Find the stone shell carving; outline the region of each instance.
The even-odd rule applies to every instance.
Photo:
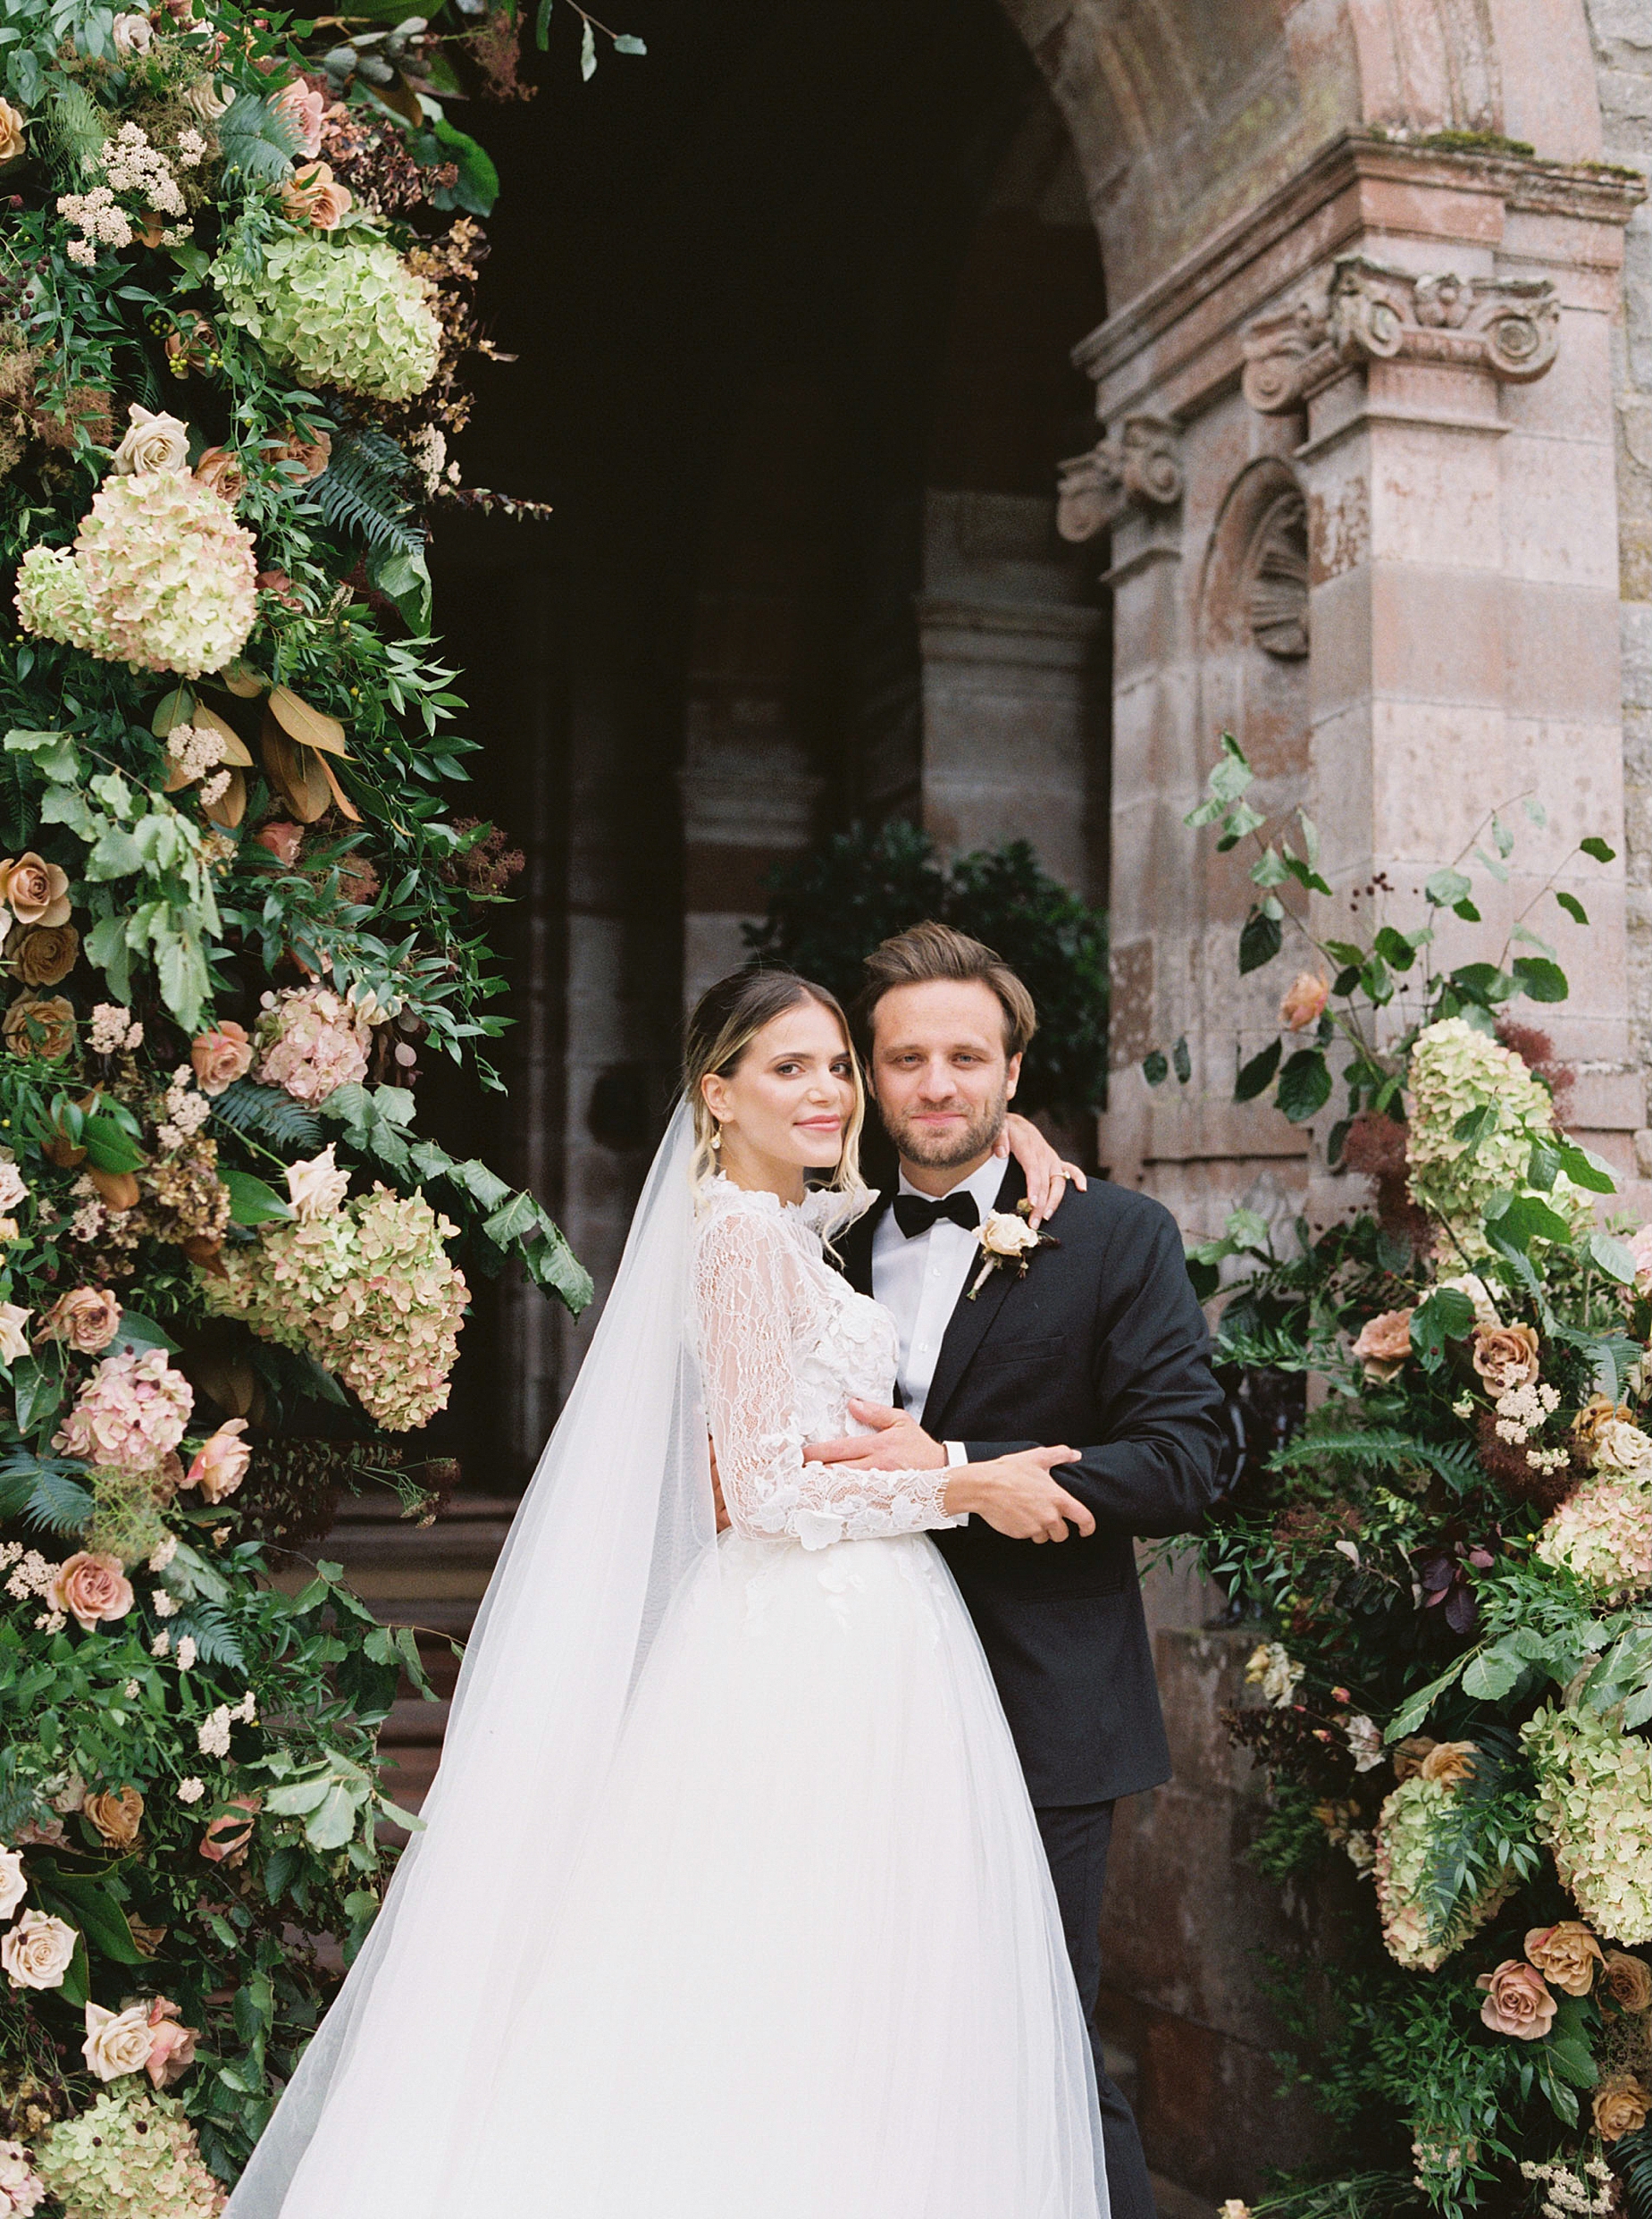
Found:
[[[1556,358],[1559,340],[1559,300],[1549,280],[1511,276],[1415,275],[1359,254],[1338,258],[1329,274],[1287,307],[1255,318],[1245,330],[1243,389],[1247,401],[1262,414],[1280,414],[1297,408],[1350,365],[1371,359],[1430,362],[1485,371],[1504,382],[1529,382],[1545,374]]]
[[[1090,451],[1059,464],[1057,527],[1061,538],[1072,542],[1085,542],[1118,522],[1132,506],[1168,508],[1179,500],[1184,486],[1175,425],[1154,416],[1138,415],[1126,418],[1120,433],[1103,436]]]
[[[1309,554],[1305,503],[1300,492],[1284,492],[1270,505],[1258,520],[1245,557],[1242,580],[1245,608],[1253,640],[1269,654],[1282,660],[1297,660],[1309,653]]]

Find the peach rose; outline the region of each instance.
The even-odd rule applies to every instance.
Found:
[[[135,1596],[119,1558],[105,1553],[80,1551],[60,1566],[48,1592],[50,1607],[73,1616],[83,1630],[90,1630],[96,1623],[121,1618],[130,1612]]]
[[[1326,1005],[1329,996],[1329,983],[1322,977],[1304,971],[1298,975],[1281,1000],[1279,1015],[1280,1024],[1292,1031],[1302,1031],[1317,1022]]]
[[[21,982],[32,988],[56,985],[71,972],[79,956],[80,935],[72,926],[64,925],[53,927],[42,926],[27,930],[13,946],[13,964]]]
[[[77,1038],[73,1005],[62,996],[44,996],[25,994],[13,1000],[0,1021],[0,1035],[11,1053],[20,1057],[57,1062],[71,1052]]]
[[[105,1843],[114,1848],[128,1848],[137,1838],[145,1809],[144,1797],[135,1786],[126,1786],[116,1791],[105,1791],[87,1796],[82,1811]]]
[[[234,1417],[219,1427],[196,1455],[182,1484],[199,1488],[205,1501],[215,1504],[237,1491],[242,1484],[251,1460],[251,1449],[239,1437],[246,1432],[247,1420]]]
[[[0,1920],[10,1920],[28,1892],[21,1853],[15,1849],[0,1845]]]
[[[323,96],[302,80],[293,80],[275,94],[269,105],[295,134],[295,152],[302,157],[312,158],[320,154],[326,104]]]
[[[68,876],[58,865],[48,863],[31,850],[19,858],[0,861],[0,896],[19,921],[25,924],[56,926],[67,923],[71,911],[67,896]]]
[[[86,2037],[81,2048],[88,2068],[101,2080],[109,2081],[146,2069],[152,2046],[147,2007],[139,2002],[117,2013],[89,2001],[85,2005]]]
[[[195,2060],[195,2044],[199,2030],[180,2024],[180,2007],[166,1998],[156,1998],[150,2004],[147,2019],[151,2045],[146,2068],[155,2087],[166,2088],[181,2079]]]
[[[0,97],[0,169],[8,169],[21,162],[27,156],[26,118],[23,113],[7,101]]]
[[[303,438],[294,426],[289,425],[284,443],[272,449],[272,458],[277,462],[290,460],[299,465],[298,475],[300,482],[307,482],[321,475],[330,466],[332,441],[331,433],[318,428],[311,439]]]
[[[307,223],[318,230],[329,231],[336,227],[352,205],[353,197],[348,188],[334,179],[329,164],[313,161],[297,172],[281,190],[282,210],[294,223]]]
[[[72,1960],[79,1937],[75,1929],[54,1915],[29,1909],[0,1939],[0,1964],[14,1987],[42,1990],[60,1987]]]
[[[197,483],[217,495],[232,507],[239,498],[245,486],[244,473],[238,455],[232,450],[214,445],[203,452],[192,474]]]
[[[23,1327],[31,1312],[26,1307],[8,1303],[0,1303],[0,1365],[8,1366],[29,1352],[29,1340]]]
[[[118,1332],[122,1313],[118,1299],[111,1290],[80,1287],[63,1293],[45,1315],[37,1330],[37,1338],[64,1341],[78,1353],[95,1355],[107,1348]]]
[[[112,40],[116,55],[122,59],[147,55],[150,50],[153,39],[153,28],[147,14],[127,13],[115,14],[111,28]]]
[[[1480,1751],[1472,1740],[1433,1744],[1418,1768],[1421,1777],[1428,1781],[1450,1787],[1474,1772]]]
[[[180,419],[166,412],[152,412],[134,402],[129,409],[129,426],[114,450],[113,468],[120,475],[146,475],[163,471],[179,473],[188,470],[189,427]],[[158,223],[160,219],[152,217],[146,220]],[[158,237],[149,243],[159,244]]]
[[[1504,1960],[1494,1972],[1479,1976],[1476,1985],[1488,1993],[1480,2013],[1482,2021],[1494,2031],[1524,2040],[1539,2039],[1548,2033],[1558,2005],[1539,1971],[1520,1960]]]
[[[1598,1986],[1623,2010],[1637,2014],[1652,2007],[1652,1970],[1641,1957],[1616,1951],[1606,1954]]]
[[[1526,1325],[1504,1326],[1478,1324],[1472,1335],[1472,1365],[1491,1395],[1497,1397],[1519,1386],[1537,1381],[1539,1374],[1539,1344],[1536,1331]]]
[[[1597,1968],[1604,1963],[1604,1954],[1597,1940],[1585,1925],[1577,1921],[1564,1921],[1549,1927],[1528,1931],[1524,1945],[1526,1958],[1552,1985],[1572,1996],[1586,1996],[1593,1986]]]
[[[339,1169],[334,1160],[335,1143],[331,1143],[318,1156],[289,1165],[286,1174],[291,1205],[298,1217],[306,1222],[337,1213],[348,1190],[348,1173]]]
[[[191,1063],[201,1091],[210,1097],[215,1097],[246,1074],[253,1060],[253,1046],[244,1028],[236,1021],[227,1020],[196,1036],[191,1045]]]
[[[1617,2072],[1603,2080],[1593,2097],[1592,2106],[1595,2127],[1604,2141],[1614,2141],[1643,2126],[1652,2107],[1652,2097],[1633,2073]]]
[[[254,836],[256,842],[271,853],[286,869],[291,869],[296,862],[302,845],[304,832],[302,826],[289,822],[278,821],[264,825]]]
[[[1366,1377],[1379,1382],[1394,1378],[1411,1354],[1410,1323],[1413,1310],[1406,1308],[1383,1313],[1366,1322],[1354,1345],[1353,1355],[1363,1363]]]
[[[1627,1405],[1614,1403],[1606,1396],[1596,1392],[1578,1412],[1572,1423],[1572,1432],[1574,1442],[1593,1460],[1603,1428],[1615,1422],[1630,1423],[1631,1414]]]
[[[222,1862],[232,1870],[244,1863],[252,1840],[256,1818],[262,1806],[262,1798],[256,1795],[232,1798],[228,1807],[213,1819],[206,1828],[199,1846],[199,1854],[209,1862]]]
[[[1432,1737],[1414,1736],[1401,1740],[1394,1748],[1391,1760],[1396,1781],[1402,1782],[1421,1773],[1425,1761],[1438,1744]]]

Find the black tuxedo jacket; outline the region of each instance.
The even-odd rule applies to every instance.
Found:
[[[1208,1332],[1186,1269],[1179,1229],[1161,1204],[1136,1191],[1094,1181],[1087,1193],[1070,1189],[1047,1229],[1061,1245],[1034,1252],[1023,1279],[1010,1267],[995,1268],[974,1300],[961,1294],[944,1336],[923,1419],[930,1436],[964,1441],[970,1460],[988,1459],[1013,1449],[1064,1443],[1083,1452],[1056,1475],[1096,1517],[1095,1534],[1041,1544],[1005,1538],[979,1518],[934,1535],[975,1618],[1036,1806],[1100,1803],[1162,1783],[1170,1770],[1131,1538],[1193,1531],[1215,1492],[1222,1443],[1222,1398],[1211,1370]],[[843,1271],[859,1290],[872,1293],[872,1238],[888,1196],[838,1239]],[[1011,1209],[1025,1191],[1019,1167],[1011,1163],[998,1201]]]

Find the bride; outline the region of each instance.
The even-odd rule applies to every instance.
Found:
[[[977,1516],[1032,1542],[1091,1520],[1051,1474],[1061,1449],[939,1471],[863,1472],[804,1461],[805,1442],[845,1433],[850,1396],[890,1401],[897,1354],[893,1320],[833,1269],[825,1247],[868,1202],[856,1174],[863,1086],[836,1002],[790,972],[725,979],[704,996],[689,1024],[684,1098],[654,1164],[601,1326],[509,1537],[465,1663],[439,1777],[373,1930],[230,2203],[230,2219],[1105,2219],[1108,2207],[1091,2056],[1035,1818],[977,1635],[927,1531]],[[716,1534],[708,1427],[730,1524]]]

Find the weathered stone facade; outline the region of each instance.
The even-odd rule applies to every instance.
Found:
[[[572,500],[565,554],[482,537],[462,556],[480,582],[465,658],[487,664],[486,716],[508,738],[498,794],[483,794],[527,848],[535,878],[516,957],[514,1055],[519,1162],[604,1283],[616,1258],[673,1063],[683,999],[737,955],[773,862],[855,817],[921,820],[947,848],[1026,836],[1068,880],[1109,904],[1116,1068],[1099,1158],[1204,1233],[1238,1195],[1272,1212],[1342,1206],[1312,1133],[1234,1106],[1235,1063],[1274,1032],[1279,969],[1241,982],[1234,960],[1249,886],[1240,859],[1214,857],[1184,821],[1225,727],[1250,753],[1263,800],[1317,820],[1333,891],[1314,922],[1332,929],[1385,887],[1386,914],[1416,921],[1425,870],[1452,859],[1494,803],[1539,798],[1547,827],[1525,824],[1507,885],[1481,881],[1497,937],[1562,865],[1592,918],[1588,937],[1548,909],[1572,999],[1552,1014],[1578,1123],[1625,1174],[1652,1181],[1652,14],[1644,0],[739,0],[707,14],[697,41],[727,38],[713,69],[642,130],[629,178],[658,167],[629,233],[605,207],[589,218],[590,316],[613,315],[583,379],[472,466],[521,483],[521,444],[566,435],[546,491]],[[1272,1899],[1240,1854],[1259,1814],[1249,1762],[1226,1747],[1216,1710],[1240,1690],[1237,1637],[1201,1628],[1212,1599],[1186,1574],[1153,1584],[1178,1782],[1121,1813],[1109,1908],[1110,2030],[1134,2058],[1149,2156],[1209,2198],[1253,2188],[1311,2131],[1276,2106],[1255,1951]],[[531,1463],[584,1336],[512,1299],[499,1312],[498,1408],[488,1411],[507,1472]],[[1149,1090],[1140,1056],[1185,1035],[1193,1078]],[[524,127],[514,155],[521,194],[566,139]],[[543,357],[588,343],[553,323],[510,340]],[[664,228],[646,279],[614,241]],[[1612,867],[1564,863],[1577,838],[1602,834]],[[539,240],[518,249],[524,284],[538,282]]]

